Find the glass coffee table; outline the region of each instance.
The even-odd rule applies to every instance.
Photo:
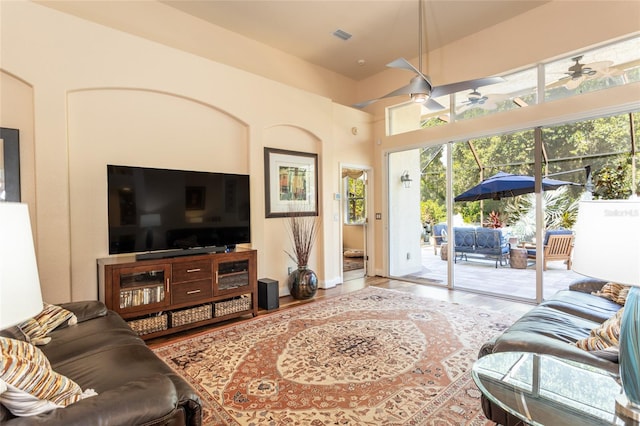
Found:
[[[621,391],[621,387],[615,376],[608,372],[591,366],[547,355],[518,352],[502,352],[482,357],[475,362],[472,371],[474,381],[484,395],[491,401],[528,424],[535,425],[625,425],[624,421],[617,417],[615,411],[615,398]]]

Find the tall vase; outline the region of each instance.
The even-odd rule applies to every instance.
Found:
[[[292,271],[288,279],[288,286],[291,296],[295,299],[302,300],[309,299],[315,296],[318,287],[317,276],[314,271],[313,271],[306,266],[298,266],[297,270]]]

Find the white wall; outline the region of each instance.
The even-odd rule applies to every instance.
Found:
[[[343,224],[342,228],[343,232],[343,247],[346,251],[348,249],[363,250],[365,249],[364,244],[365,240],[364,237],[364,233],[365,227],[360,224]]]
[[[50,303],[95,298],[97,294],[95,261],[108,253],[106,218],[106,163],[196,170],[250,173],[251,199],[252,247],[258,249],[258,275],[280,280],[281,294],[286,293],[286,261],[283,254],[289,243],[283,236],[283,219],[264,219],[263,150],[266,146],[318,153],[320,160],[320,209],[323,229],[313,255],[316,263],[312,265],[323,285],[335,285],[340,279],[340,224],[332,220],[334,208],[331,194],[339,190],[339,162],[345,160],[370,164],[370,139],[346,140],[352,126],[361,126],[368,121],[368,114],[333,104],[330,100],[211,61],[74,17],[31,2],[2,2],[1,26],[2,50],[0,68],[23,81],[26,87],[32,87],[33,110],[25,112],[33,123],[35,161],[29,166],[36,180],[30,184],[36,195],[31,208],[36,212],[38,256],[44,299]],[[10,103],[29,98],[28,94],[10,96]],[[0,115],[0,125],[10,120],[4,110]]]
[[[421,236],[420,201],[420,149],[416,149],[389,154],[389,167],[388,193],[389,201],[389,274],[393,276],[401,276],[419,272],[421,268]],[[410,187],[406,188],[399,178],[406,169],[413,181]]]

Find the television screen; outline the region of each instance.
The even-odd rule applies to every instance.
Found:
[[[107,165],[108,195],[109,254],[216,247],[233,248],[237,244],[250,242],[250,213],[249,176],[245,175]]]

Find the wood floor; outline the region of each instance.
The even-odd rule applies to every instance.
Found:
[[[258,315],[262,315],[291,308],[306,303],[313,303],[318,300],[328,299],[352,292],[369,286],[373,286],[401,291],[435,299],[448,301],[454,303],[471,305],[489,310],[495,310],[520,316],[530,310],[534,305],[458,290],[450,290],[446,288],[381,277],[368,277],[349,280],[331,289],[319,289],[315,297],[306,301],[295,300],[290,295],[279,298],[280,307],[276,310],[260,310]],[[146,343],[151,347],[190,335],[200,333],[211,328],[225,326],[247,318],[242,318],[228,321],[222,324],[211,325],[179,333],[169,336],[165,336],[150,340]]]

